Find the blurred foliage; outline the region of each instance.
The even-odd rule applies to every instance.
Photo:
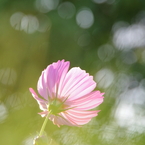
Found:
[[[33,138],[37,136],[44,119],[36,114],[40,111],[37,103],[32,97],[28,90],[29,87],[33,87],[36,91],[37,82],[42,70],[49,64],[58,60],[64,59],[71,62],[71,67],[78,66],[90,73],[98,83],[98,89],[105,93],[105,99],[103,104],[98,107],[101,111],[98,116],[86,125],[80,128],[64,126],[60,128],[54,125],[49,121],[45,130],[48,136],[53,139],[53,144],[68,145],[138,145],[144,145],[145,141],[145,115],[144,111],[145,97],[145,25],[145,0],[72,0],[74,1],[66,0],[24,0],[1,0],[0,3],[0,145],[31,145]]]

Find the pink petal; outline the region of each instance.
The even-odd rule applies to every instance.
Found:
[[[47,101],[44,100],[38,97],[38,96],[32,88],[29,88],[29,90],[34,98],[34,100],[35,98],[38,103],[41,110],[46,110],[47,108]]]
[[[74,107],[77,109],[82,110],[89,110],[94,108],[101,104],[103,102],[103,98],[105,98],[101,96],[105,94],[104,93],[100,93],[100,91],[95,91],[93,92],[92,92],[84,96],[79,98],[72,101],[67,100],[65,103],[66,106],[69,106],[69,108]]]
[[[61,89],[62,89],[61,96],[70,97],[67,99],[72,100],[74,100],[85,95],[89,93],[95,88],[96,84],[93,80],[93,77],[91,76],[83,70],[82,71],[79,67],[75,67],[71,69],[70,69],[66,76]]]
[[[48,95],[49,97],[48,90],[46,84],[45,72],[44,70],[39,78],[37,86],[37,89],[39,93],[44,99],[48,100]]]
[[[48,111],[44,111],[44,112],[37,113],[43,117],[46,117],[48,113]]]
[[[69,66],[69,62],[64,62],[64,60],[60,61],[59,61],[50,65],[43,71],[41,76],[40,77],[38,83],[38,91],[42,97],[44,97],[46,100],[48,96],[52,98],[56,97],[58,93],[59,92],[61,91],[60,86],[61,86],[65,76],[68,70]]]
[[[68,120],[66,121],[70,123],[68,124],[65,123],[64,125],[73,126],[81,127],[79,126],[81,125],[76,124],[73,120],[68,117],[68,114],[67,116],[65,112],[61,112],[61,116],[63,116],[64,120]],[[69,125],[69,124],[70,124],[71,125]]]
[[[99,110],[95,111],[84,111],[73,109],[69,109],[71,110],[67,110],[65,114],[68,119],[72,121],[70,122],[73,122],[78,125],[83,125],[87,123],[94,117],[98,115],[97,112],[98,114]]]
[[[59,125],[64,125],[73,126],[75,125],[71,124],[71,122],[65,119],[62,115],[62,113],[59,114],[60,116],[51,115],[49,118],[53,123],[53,124],[58,126],[59,127],[61,126]]]

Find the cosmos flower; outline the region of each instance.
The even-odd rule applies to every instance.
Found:
[[[74,67],[69,70],[68,71],[70,63],[71,62],[62,60],[51,64],[43,71],[38,81],[37,88],[38,91],[41,97],[38,97],[38,96],[32,88],[29,89],[32,94],[33,98],[38,102],[40,109],[44,111],[40,113],[39,113],[42,117],[46,117],[49,112],[50,114],[49,118],[55,125],[59,126],[62,125],[75,126],[79,126],[83,125],[87,123],[94,117],[98,115],[99,110],[91,110],[101,104],[103,101],[103,94],[105,94],[98,91],[93,91],[96,86],[96,84],[94,80],[93,82],[93,77],[89,75],[86,71],[82,70],[78,67]]]

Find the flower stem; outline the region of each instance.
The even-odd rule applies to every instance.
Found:
[[[43,133],[46,125],[49,117],[51,113],[51,110],[46,117],[41,128],[39,135],[39,137],[42,136]]]

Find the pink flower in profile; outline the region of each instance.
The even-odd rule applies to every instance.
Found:
[[[100,93],[100,91],[93,91],[96,86],[96,84],[94,80],[93,82],[93,77],[89,75],[86,71],[82,70],[78,67],[73,67],[72,69],[68,70],[70,65],[69,61],[65,61],[63,60],[51,64],[43,71],[38,81],[37,89],[42,98],[38,97],[38,96],[31,87],[30,89],[29,89],[33,96],[37,101],[41,110],[43,110],[43,112],[39,113],[42,117],[46,117],[49,112],[51,111],[51,116],[50,114],[49,118],[54,124],[58,126],[62,125],[75,126],[79,126],[83,125],[87,123],[94,117],[98,115],[99,110],[90,110],[100,105],[103,101],[103,94],[105,93]]]

